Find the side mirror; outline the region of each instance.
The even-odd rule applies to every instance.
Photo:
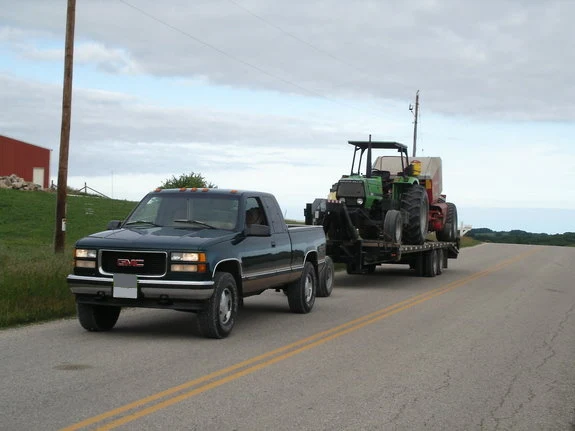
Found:
[[[271,236],[271,230],[269,226],[268,225],[254,224],[250,224],[252,225],[247,225],[244,231],[246,236],[260,236],[262,237]]]
[[[119,229],[123,221],[121,220],[111,220],[109,223],[108,221],[107,230],[114,230]]]

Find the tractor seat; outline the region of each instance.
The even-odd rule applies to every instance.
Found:
[[[387,181],[389,180],[391,175],[390,172],[391,171],[381,170],[372,170],[372,176],[376,176],[381,177],[383,181]]]

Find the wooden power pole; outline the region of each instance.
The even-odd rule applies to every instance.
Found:
[[[65,55],[63,89],[62,115],[58,173],[55,236],[54,249],[56,253],[64,251],[65,245],[66,216],[67,180],[71,114],[73,66],[75,15],[76,0],[68,0],[67,5],[66,35],[65,46]]]
[[[419,89],[416,93],[415,106],[414,119],[414,123],[413,144],[413,152],[412,157],[416,157],[416,153],[417,131],[418,120],[419,100]],[[413,109],[410,105],[410,110]]]

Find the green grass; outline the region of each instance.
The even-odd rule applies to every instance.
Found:
[[[75,241],[91,233],[104,230],[109,220],[125,218],[134,206],[134,202],[105,199],[93,196],[67,196],[67,217],[66,250],[63,254],[54,254],[53,249],[56,203],[56,195],[52,193],[23,191],[0,189],[0,327],[35,322],[72,315],[75,310],[74,299],[66,284],[66,276],[72,271],[72,252]]]

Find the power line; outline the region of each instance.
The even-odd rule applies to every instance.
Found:
[[[298,84],[269,72],[262,68],[239,58],[209,43],[204,41],[193,35],[179,28],[124,0],[117,0],[120,2],[144,15],[153,20],[163,25],[180,34],[185,36],[206,47],[211,49],[228,58],[255,70],[267,76],[297,88],[302,91],[341,106],[359,111],[375,117],[375,114],[365,111],[352,105],[346,104],[333,99],[319,92],[309,89]]]
[[[376,79],[368,72],[338,57],[327,51],[322,49],[307,41],[287,31],[252,11],[234,0],[228,0],[228,1],[252,16],[258,19],[282,33],[307,46],[324,55],[329,57],[338,62],[360,73],[372,81]],[[357,81],[359,79],[352,79],[336,85],[341,86]]]

